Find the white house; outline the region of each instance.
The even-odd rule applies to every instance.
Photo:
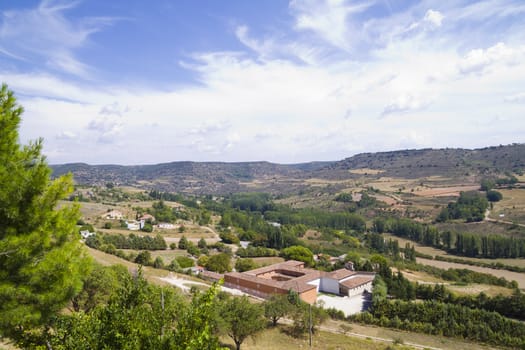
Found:
[[[80,231],[80,234],[83,239],[86,239],[91,236],[95,235],[95,232],[89,232],[89,230],[84,230]]]
[[[175,227],[175,225],[171,223],[160,223],[156,226],[160,229],[174,229]]]
[[[141,226],[140,227],[140,222],[132,221],[126,221],[127,229],[132,231],[136,231],[140,230]]]
[[[105,219],[118,220],[122,220],[124,216],[123,216],[122,212],[121,212],[117,210],[112,210],[102,215]]]

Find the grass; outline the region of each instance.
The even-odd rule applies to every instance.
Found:
[[[445,350],[460,349],[464,350],[485,349],[496,349],[492,347],[477,343],[473,343],[459,339],[440,336],[429,335],[420,333],[414,333],[380,327],[372,326],[350,323],[352,328],[351,332],[370,337],[377,337],[392,340],[402,340],[404,344],[404,348],[413,348],[408,345],[409,343],[416,344],[428,347],[437,348]],[[331,328],[339,327],[340,321],[335,321],[329,320],[325,325]],[[348,339],[356,339],[351,337]],[[401,349],[399,346],[397,349]]]
[[[497,277],[503,277],[510,281],[515,280],[518,284],[520,289],[525,289],[525,274],[521,273],[513,272],[505,270],[500,270],[469,265],[456,263],[452,263],[434,260],[425,259],[417,258],[417,262],[421,264],[437,267],[443,269],[455,268],[460,269],[466,269],[474,271],[483,273],[490,274]]]
[[[105,266],[117,265],[118,264],[125,266],[132,273],[138,270],[139,265],[120,258],[116,256],[109,254],[90,248],[86,247],[90,255],[99,263]],[[160,278],[165,277],[172,275],[179,276],[190,281],[196,281],[204,283],[203,280],[193,277],[186,275],[181,275],[176,273],[161,269],[157,269],[150,267],[142,267],[142,270],[146,279],[150,282],[159,285],[170,285],[165,282],[161,281]]]
[[[525,224],[525,189],[498,189],[497,191],[501,192],[504,198],[499,202],[494,203],[494,207],[491,213],[491,218],[498,220],[500,214],[504,214],[506,216],[500,220],[502,220],[524,224]]]
[[[250,338],[246,339],[241,348],[245,350],[267,350],[265,349],[279,350],[302,349],[309,348],[309,344],[307,336],[300,338],[295,338],[286,334],[284,325],[276,328],[271,328],[263,331],[254,339]],[[315,333],[312,340],[312,349],[340,350],[358,350],[362,349],[377,350],[385,350],[389,346],[386,343],[346,336],[342,334],[336,334],[329,332],[320,331]],[[224,344],[234,349],[234,342],[228,337],[222,337],[221,340]],[[404,349],[409,347],[395,347],[395,349]]]
[[[265,266],[274,264],[279,263],[284,261],[284,259],[280,257],[258,257],[254,258],[251,258],[257,265],[261,266]]]
[[[407,332],[377,327],[329,320],[322,325],[322,330],[315,333],[312,340],[312,349],[341,350],[355,350],[366,349],[377,350],[396,349],[414,349],[410,344],[417,344],[424,347],[435,348],[446,350],[459,349],[468,350],[481,349],[486,350],[495,348],[465,341],[458,339]],[[289,336],[286,331],[286,326],[280,325],[276,328],[267,329],[257,335],[254,339],[247,338],[240,348],[247,350],[261,350],[265,349],[280,350],[303,349],[309,348],[308,337],[296,338]],[[233,341],[225,336],[220,339],[224,344],[234,349]],[[345,336],[341,328],[342,324],[350,326],[351,330]],[[373,339],[377,337],[384,340]],[[354,334],[358,333],[359,337]]]

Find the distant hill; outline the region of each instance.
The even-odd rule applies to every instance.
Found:
[[[290,193],[304,187],[307,178],[331,179],[349,179],[359,177],[351,170],[372,169],[381,171],[376,177],[383,176],[407,178],[419,178],[438,175],[444,177],[454,178],[503,174],[508,171],[518,172],[525,170],[525,143],[471,150],[465,149],[432,149],[410,150],[359,154],[341,161],[327,162],[315,162],[287,165],[264,162],[242,162],[236,163],[214,162],[175,162],[151,165],[122,166],[118,165],[91,165],[80,163],[52,165],[54,177],[72,172],[77,183],[88,185],[103,185],[109,182],[117,184],[137,186],[142,188],[178,192],[206,194],[215,194],[244,191],[266,191],[276,193]]]
[[[326,172],[337,172],[365,168],[383,170],[382,176],[389,176],[407,178],[418,178],[436,175],[448,177],[463,176],[468,173],[476,175],[494,175],[501,174],[507,171],[525,171],[525,144],[513,144],[505,146],[495,146],[472,150],[466,149],[454,149],[450,148],[439,149],[402,150],[398,151],[371,153],[362,153],[327,166]]]

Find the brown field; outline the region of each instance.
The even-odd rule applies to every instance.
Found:
[[[461,186],[441,187],[431,188],[425,187],[417,191],[416,189],[413,193],[419,196],[428,197],[451,196],[459,196],[460,192],[465,191],[473,191],[479,189],[479,185],[471,185],[467,186]]]
[[[384,192],[394,192],[398,191],[401,187],[410,188],[413,180],[386,177],[382,177],[365,185],[370,186],[374,188]]]
[[[417,262],[421,264],[438,267],[438,268],[445,269],[453,268],[460,269],[466,269],[478,272],[490,274],[497,277],[503,277],[510,281],[515,280],[518,284],[520,289],[525,289],[525,274],[504,270],[500,270],[469,265],[463,264],[446,262],[426,259],[421,258],[417,258]]]
[[[393,197],[381,194],[373,194],[371,195],[377,199],[377,200],[385,202],[388,205],[392,205],[390,206],[397,204],[399,201]]]
[[[359,169],[352,169],[348,171],[353,174],[364,175],[376,175],[384,172],[384,170],[373,169],[367,168],[363,168]]]

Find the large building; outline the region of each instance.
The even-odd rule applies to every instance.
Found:
[[[357,272],[346,269],[342,269],[330,272],[321,271],[305,268],[303,262],[291,260],[285,262],[247,271],[242,273],[236,272],[232,272],[224,274],[224,283],[226,287],[238,289],[246,293],[260,297],[266,298],[272,294],[286,294],[290,291],[296,292],[302,300],[308,303],[315,303],[319,292],[351,297],[366,292],[371,292],[372,284],[375,274],[371,272]]]

